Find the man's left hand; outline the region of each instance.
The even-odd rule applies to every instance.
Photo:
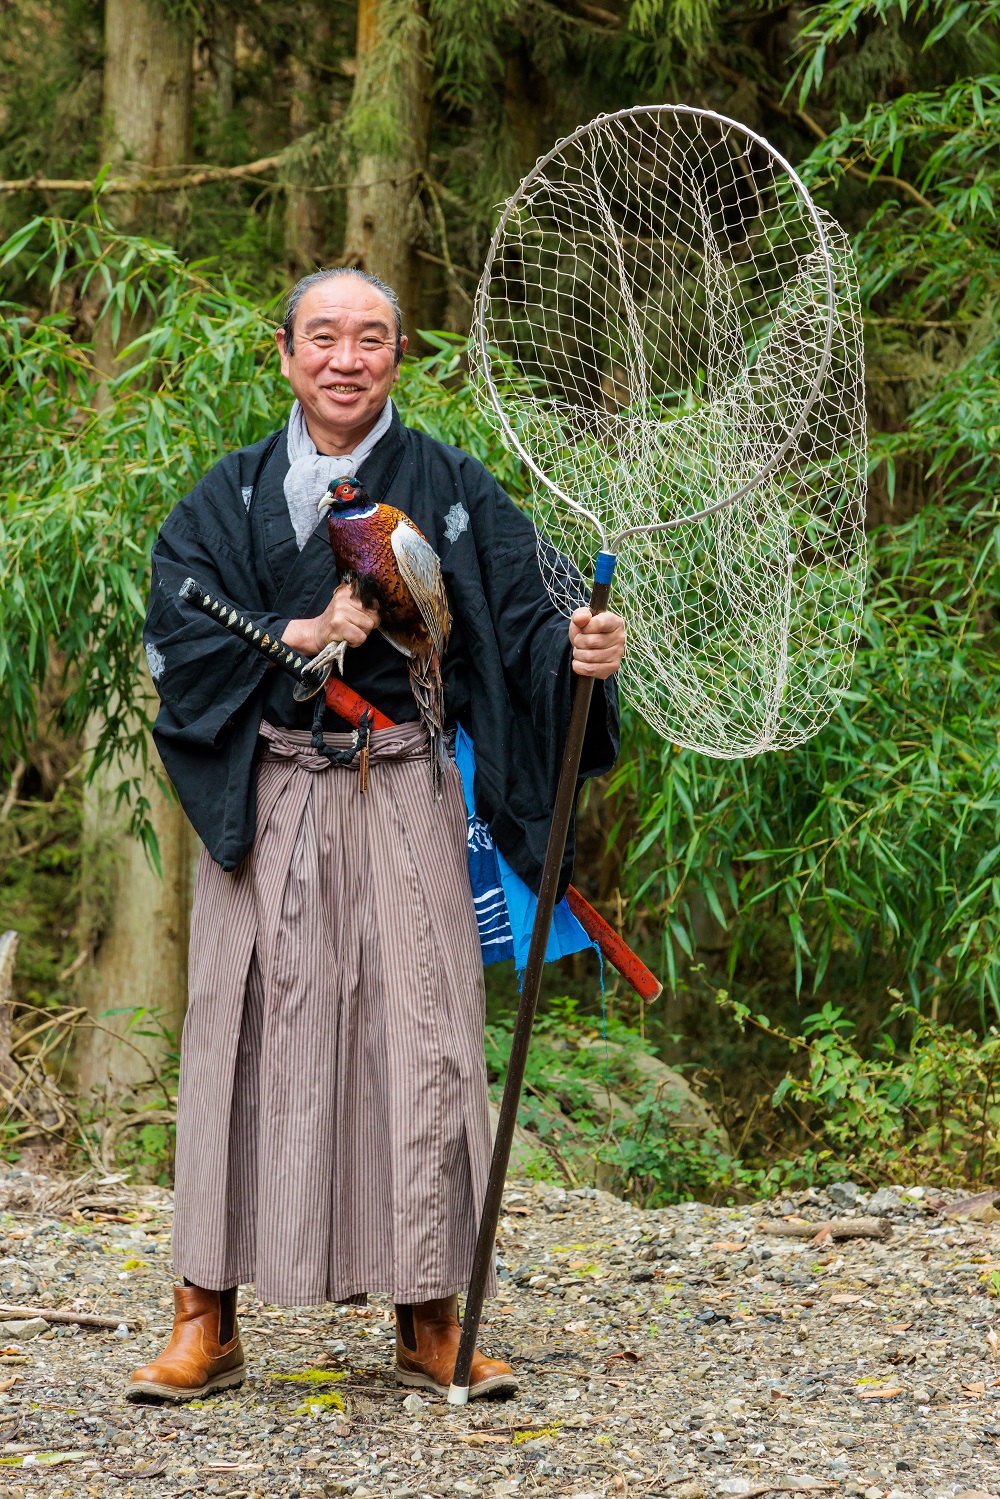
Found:
[[[621,618],[606,611],[593,616],[588,608],[580,608],[572,615],[569,632],[572,649],[572,667],[575,674],[606,680],[619,668],[623,656],[625,645],[625,625]]]

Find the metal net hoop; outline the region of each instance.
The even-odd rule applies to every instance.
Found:
[[[582,603],[597,549],[617,551],[616,600],[630,634],[621,687],[650,724],[676,743],[730,758],[803,741],[828,719],[846,688],[859,623],[864,571],[864,418],[858,297],[849,249],[841,229],[816,207],[793,168],[757,133],[710,111],[664,104],[596,118],[543,156],[504,208],[490,247],[476,302],[472,356],[476,398],[534,479],[530,505],[546,587],[564,613]]]

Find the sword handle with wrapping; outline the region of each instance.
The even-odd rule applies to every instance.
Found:
[[[211,592],[189,577],[179,589],[179,596],[244,641],[256,651],[291,675],[311,686],[315,684],[315,674],[304,674],[309,660],[280,642],[275,642],[232,606],[212,597]],[[393,721],[361,697],[346,683],[332,674],[325,684],[325,705],[342,719],[357,728],[367,711],[371,729],[378,730],[393,727]]]
[[[306,685],[317,685],[315,675],[308,673],[309,660],[256,626],[253,621],[226,601],[216,598],[193,578],[188,577],[179,589],[179,597],[240,638],[261,656],[284,670]]]
[[[350,764],[359,754],[359,789],[363,795],[368,789],[369,737],[372,728],[391,727],[391,721],[368,705],[364,705],[361,714],[353,713],[353,700],[361,701],[345,683],[329,675],[324,683],[309,671],[310,661],[279,640],[273,639],[252,620],[226,601],[214,597],[208,589],[189,576],[179,590],[179,597],[196,608],[310,690],[301,694],[302,701],[315,696],[312,726],[312,747],[333,764]],[[322,724],[324,705],[356,725],[353,743],[343,750],[335,750],[326,744]],[[325,686],[324,697],[318,695]]]

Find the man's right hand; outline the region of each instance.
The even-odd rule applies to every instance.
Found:
[[[353,647],[362,645],[380,621],[379,610],[365,608],[346,582],[337,587],[326,610],[315,618],[291,620],[281,638],[284,643],[306,656],[314,657],[329,644],[342,641]]]

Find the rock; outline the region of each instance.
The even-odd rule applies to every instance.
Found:
[[[29,1301],[37,1294],[39,1287],[36,1279],[29,1264],[11,1257],[0,1259],[0,1292],[7,1301],[17,1303]]]
[[[49,1330],[49,1324],[42,1318],[8,1320],[2,1324],[3,1332],[23,1341],[32,1339]]]
[[[510,1155],[510,1169],[515,1172],[519,1168],[534,1168],[538,1162],[547,1158],[547,1153],[540,1139],[530,1134],[521,1125],[515,1125],[514,1135]],[[499,1118],[499,1108],[490,1100],[488,1107],[491,1141],[495,1141]]]
[[[901,1210],[903,1205],[899,1194],[894,1188],[882,1187],[877,1190],[869,1200],[866,1206],[866,1210],[869,1215],[879,1217],[886,1217]]]
[[[1000,1200],[1000,1193],[994,1190],[958,1201],[944,1210],[946,1217],[964,1218],[974,1222],[991,1223],[1000,1219],[1000,1214],[997,1210],[997,1204]]]
[[[702,1484],[695,1480],[674,1486],[669,1492],[677,1499],[706,1499],[706,1492]]]
[[[424,1401],[417,1393],[411,1393],[406,1397],[402,1403],[402,1408],[408,1413],[413,1414],[417,1414],[425,1410],[426,1406]]]
[[[120,1341],[125,1341],[129,1339],[130,1335],[128,1327],[125,1322],[120,1322],[114,1330],[113,1337]]]
[[[732,1146],[723,1127],[712,1111],[682,1075],[646,1052],[630,1056],[630,1063],[637,1073],[655,1084],[661,1101],[674,1115],[672,1125],[675,1129],[714,1139],[728,1150]],[[581,1047],[604,1051],[605,1044],[609,1053],[621,1053],[622,1045],[596,1037],[579,1042]],[[602,1084],[598,1086],[606,1107],[607,1095]]]
[[[752,1486],[750,1479],[743,1477],[734,1477],[722,1480],[715,1485],[715,1493],[722,1495],[744,1495],[748,1494]]]
[[[852,1181],[844,1181],[846,1182],[830,1184],[826,1189],[827,1196],[835,1206],[841,1209],[849,1209],[857,1206],[864,1195],[858,1185]]]

